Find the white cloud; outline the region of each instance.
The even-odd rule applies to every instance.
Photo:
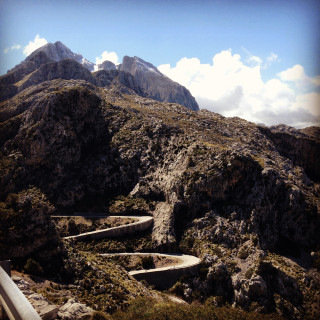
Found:
[[[292,82],[299,81],[304,81],[306,80],[306,76],[304,70],[304,68],[300,65],[295,65],[293,67],[279,73],[278,75],[281,80],[286,81],[294,81]]]
[[[259,66],[263,69],[267,69],[268,68],[275,62],[279,61],[278,55],[273,52],[272,52],[264,59],[263,59],[260,57],[253,55],[249,50],[244,47],[242,47],[242,49],[246,54],[247,55],[246,62],[251,66]]]
[[[263,61],[260,57],[252,55],[248,58],[248,61],[254,64],[255,65],[261,66]]]
[[[29,41],[29,44],[24,48],[23,53],[27,56],[28,56],[34,51],[39,48],[48,43],[46,39],[44,38],[40,38],[39,34],[37,34],[33,41]]]
[[[293,66],[293,67],[279,73],[278,72],[278,77],[283,81],[292,83],[296,86],[301,89],[307,89],[313,86],[315,90],[315,88],[320,86],[320,75],[314,77],[310,77],[306,75],[303,67],[304,66],[298,65]]]
[[[272,63],[279,61],[278,55],[272,52],[267,57],[265,62],[262,67],[264,69],[266,69],[270,67]]]
[[[199,103],[200,108],[205,108],[222,114],[226,116],[238,116],[257,123],[264,123],[268,125],[283,123],[298,127],[320,124],[319,106],[319,93],[311,92],[320,81],[320,77],[314,78],[306,76],[302,67],[294,67],[279,73],[277,77],[266,82],[261,79],[261,66],[278,60],[278,56],[272,53],[267,57],[265,63],[261,58],[253,56],[247,60],[247,64],[243,63],[239,54],[233,54],[230,49],[216,54],[212,60],[212,64],[202,64],[198,58],[182,58],[173,68],[169,64],[161,65],[157,68],[173,80],[187,87]],[[309,86],[304,85],[303,90],[301,86],[292,85],[292,81],[299,81],[307,77]]]
[[[270,62],[278,61],[278,55],[272,52],[270,54],[266,59],[269,63]]]
[[[100,64],[105,61],[110,61],[117,65],[119,64],[117,53],[113,52],[104,51],[101,55],[100,57],[96,57],[96,65]]]
[[[19,44],[15,44],[11,46],[5,48],[3,52],[6,54],[10,52],[10,51],[17,50],[21,49],[21,45]]]

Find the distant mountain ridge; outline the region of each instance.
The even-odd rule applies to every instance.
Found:
[[[92,84],[103,87],[117,87],[122,92],[130,93],[132,91],[141,96],[150,98],[162,102],[177,103],[195,111],[200,109],[195,99],[187,89],[179,84],[171,80],[160,72],[155,66],[137,57],[132,57],[125,56],[121,65],[117,66],[110,61],[105,61],[96,66],[81,55],[73,52],[61,42],[58,41],[54,43],[49,43],[39,48],[32,53],[23,61],[12,69],[5,75],[0,77],[0,83],[1,89],[0,102],[12,97],[19,92],[32,85],[38,84],[45,81],[59,78],[67,80],[75,79],[88,81]],[[97,69],[99,72],[92,72]]]
[[[94,63],[91,62],[84,58],[81,54],[77,54],[73,52],[66,46],[60,41],[56,41],[55,43],[48,43],[32,52],[26,59],[12,69],[7,72],[9,73],[18,69],[26,62],[31,61],[37,56],[39,52],[44,52],[50,60],[58,62],[62,60],[70,59],[75,61],[79,63],[85,67],[90,71],[94,71]]]

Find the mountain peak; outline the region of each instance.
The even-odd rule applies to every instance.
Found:
[[[177,103],[195,111],[200,109],[195,99],[187,89],[181,85],[173,81],[163,74],[152,64],[144,60],[137,56],[131,57],[125,56],[121,65],[117,66],[110,61],[105,61],[97,65],[87,60],[80,54],[76,54],[60,41],[53,43],[48,43],[32,52],[26,59],[9,71],[7,76],[1,80],[4,83],[16,84],[26,76],[33,72],[40,67],[48,63],[58,63],[57,65],[40,69],[41,77],[37,79],[36,83],[57,77],[61,77],[64,79],[72,79],[77,75],[76,79],[80,78],[86,80],[91,79],[89,82],[103,86],[110,85],[114,78],[119,76],[119,82],[121,85],[131,89],[138,94],[162,102]],[[74,64],[70,63],[59,63],[64,60],[72,60],[77,62],[90,71],[105,71],[110,73],[102,73],[92,76],[100,78],[98,82]],[[14,87],[14,90],[8,94],[4,93],[0,100],[16,94],[17,90],[21,90],[28,84],[36,82],[28,81],[21,87]],[[56,68],[55,72],[51,72],[50,75],[45,74],[45,70],[51,70],[51,68]],[[66,67],[68,65],[71,70],[61,70],[62,66]]]
[[[170,79],[164,75],[153,65],[136,56],[133,57],[125,56],[122,63],[120,70],[131,74],[140,88],[144,90],[150,98],[163,102],[171,102],[180,104],[192,110],[199,110],[199,106],[194,98],[186,88]]]
[[[76,54],[73,52],[65,45],[60,41],[56,41],[55,43],[48,43],[45,45],[39,48],[30,54],[26,60],[30,60],[31,59],[37,54],[40,52],[44,52],[47,56],[50,59],[57,62],[63,60],[67,59],[71,59],[76,61],[81,64],[85,67],[90,71],[93,71],[94,67],[94,64],[85,59],[81,54]]]

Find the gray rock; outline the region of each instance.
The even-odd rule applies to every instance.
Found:
[[[124,56],[122,64],[119,70],[132,74],[137,84],[147,93],[149,97],[158,101],[177,103],[183,105],[188,108],[192,110],[199,110],[199,106],[194,98],[186,88],[175,82],[170,79],[161,73],[156,67],[140,58],[136,57],[132,57]]]
[[[58,306],[51,304],[43,295],[35,293],[33,293],[26,297],[43,320],[53,320],[57,318],[58,310],[59,310]]]
[[[255,275],[249,280],[248,285],[248,295],[251,297],[256,298],[262,296],[266,296],[267,294],[267,286],[264,280],[261,276],[257,275]]]
[[[69,299],[66,304],[61,307],[60,308],[58,314],[59,318],[63,320],[89,320],[94,310],[90,308],[83,304],[79,303],[74,299]]]
[[[19,88],[19,92],[33,85],[36,85],[45,81],[56,79],[67,79],[65,80],[74,79],[80,79],[96,85],[96,80],[88,70],[76,61],[69,59],[67,60],[63,60],[55,62],[48,63],[41,66],[35,71],[31,75]]]
[[[60,41],[58,41],[54,43],[49,43],[43,46],[36,50],[28,56],[27,61],[33,58],[40,51],[45,53],[49,59],[50,59],[57,62],[60,61],[64,60],[69,59],[73,60],[81,64],[90,71],[93,71],[94,65],[92,62],[90,62],[84,58],[81,54],[76,54],[74,53]]]
[[[58,310],[59,310],[58,306],[52,304],[42,295],[34,292],[30,290],[31,285],[25,280],[17,276],[12,276],[12,279],[18,287],[21,290],[33,307],[43,320],[53,320],[57,318]]]
[[[13,276],[11,277],[13,282],[17,285],[20,290],[29,290],[31,286],[30,285],[28,282],[21,278],[17,276]]]
[[[115,64],[110,61],[106,61],[102,62],[103,63],[97,65],[98,69],[99,70],[103,70],[107,71],[111,70],[115,70],[117,69]]]

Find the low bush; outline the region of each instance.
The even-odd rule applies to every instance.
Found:
[[[90,319],[91,320],[110,320],[110,316],[105,314],[105,313],[99,311],[95,311],[95,313],[94,311]]]
[[[145,256],[141,258],[141,262],[143,269],[151,269],[155,267],[154,260],[152,256]]]
[[[248,253],[247,248],[243,247],[239,250],[238,255],[238,256],[240,259],[244,259],[243,260],[247,258],[249,254]]]
[[[212,304],[209,299],[208,303],[202,304],[197,303],[189,304],[177,304],[169,302],[159,302],[149,299],[138,298],[132,303],[126,311],[117,311],[111,316],[111,320],[175,320],[233,320],[283,320],[283,318],[278,315],[272,314],[265,315],[252,312],[248,312],[229,307],[217,307]]]
[[[43,273],[43,270],[39,263],[31,258],[29,258],[26,263],[24,267],[25,272],[34,275],[39,275]]]

